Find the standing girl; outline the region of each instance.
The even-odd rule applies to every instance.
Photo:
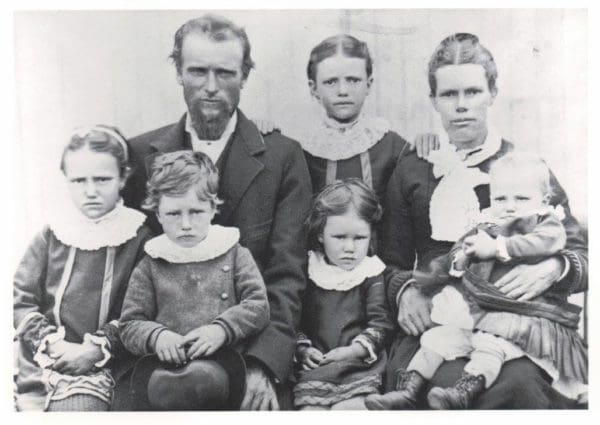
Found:
[[[390,130],[390,125],[385,119],[368,115],[362,111],[363,105],[373,83],[373,64],[367,44],[349,35],[344,34],[327,38],[317,45],[311,52],[307,68],[307,72],[311,94],[320,105],[321,117],[312,134],[303,145],[312,180],[314,194],[318,193],[327,185],[338,179],[354,177],[362,179],[382,200],[390,176],[402,151],[409,146],[398,134]]]
[[[309,282],[304,302],[301,329],[303,333],[299,336],[296,357],[302,368],[298,375],[298,383],[294,389],[295,405],[302,409],[365,409],[363,400],[366,395],[378,392],[381,382],[381,373],[385,364],[384,342],[392,324],[386,304],[382,273],[385,266],[377,256],[367,256],[372,236],[372,227],[381,217],[381,208],[374,193],[360,179],[349,179],[328,185],[317,197],[307,220],[309,243]]]
[[[74,206],[68,205],[32,242],[17,270],[14,280],[14,324],[19,344],[16,390],[17,409],[27,410],[35,406],[31,403],[45,397],[45,410],[108,410],[112,400],[113,380],[108,367],[109,361],[123,353],[115,320],[119,317],[122,302],[129,277],[142,252],[141,248],[150,235],[150,230],[143,225],[145,215],[123,205],[119,194],[129,174],[127,145],[122,135],[114,128],[98,125],[74,134],[62,154],[61,165]]]

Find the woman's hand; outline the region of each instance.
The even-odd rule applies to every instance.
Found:
[[[398,323],[405,333],[411,335],[418,336],[434,325],[430,317],[431,307],[431,302],[430,298],[422,294],[420,290],[412,286],[408,286],[403,292],[399,300]]]
[[[301,364],[304,370],[308,370],[317,368],[321,362],[323,358],[323,353],[319,350],[313,347],[305,345],[299,345],[296,350],[296,357]]]
[[[57,371],[60,373],[72,375],[84,375],[91,371],[94,367],[94,365],[104,357],[101,348],[92,342],[87,341],[81,344],[69,343],[66,344],[70,344],[64,353],[58,357],[55,363],[51,366],[53,370]]]
[[[275,131],[279,131],[281,130],[279,126],[278,126],[273,122],[268,120],[260,119],[252,119],[252,121],[256,126],[262,135],[267,135]]]
[[[184,341],[183,336],[169,330],[162,330],[160,333],[156,341],[155,347],[155,351],[161,361],[169,363],[174,363],[179,365],[184,364],[187,362],[185,350],[183,349]]]
[[[346,360],[359,359],[366,357],[368,354],[368,350],[360,344],[355,342],[350,345],[336,348],[324,354],[321,362],[320,363],[321,366],[329,363]]]
[[[426,134],[421,134],[416,137],[411,147],[414,151],[416,148],[417,156],[423,159],[427,159],[431,151],[437,150],[440,148],[440,144],[438,135],[433,133],[424,133]]]
[[[227,337],[225,330],[219,324],[212,324],[210,325],[205,325],[191,331],[183,337],[183,344],[193,343],[187,351],[187,358],[191,360],[201,357],[210,356],[225,344]]]
[[[558,280],[562,271],[562,262],[558,258],[552,257],[535,264],[521,264],[514,267],[494,284],[502,293],[511,298],[521,301],[525,301],[530,300],[540,295],[549,288]]]

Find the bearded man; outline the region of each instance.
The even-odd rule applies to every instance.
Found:
[[[225,201],[212,223],[240,228],[240,243],[251,251],[263,275],[267,289],[271,312],[271,323],[249,345],[243,354],[247,369],[246,392],[241,409],[274,409],[290,407],[286,383],[291,375],[301,303],[301,295],[305,287],[304,269],[306,256],[302,224],[310,205],[311,187],[308,169],[299,143],[274,132],[263,136],[238,108],[241,91],[253,66],[248,38],[244,30],[228,20],[218,16],[206,15],[187,22],[177,30],[171,56],[177,71],[177,80],[183,89],[187,112],[177,123],[146,133],[131,140],[133,171],[123,194],[126,205],[139,208],[145,192],[147,159],[158,153],[189,149],[206,153],[218,167],[220,180],[219,198]],[[160,228],[154,217],[150,217],[150,224],[158,232]]]

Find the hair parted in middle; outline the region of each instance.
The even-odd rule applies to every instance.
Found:
[[[126,139],[117,127],[99,124],[89,127],[80,127],[75,130],[66,146],[65,146],[61,157],[60,168],[64,175],[65,172],[65,159],[68,153],[77,151],[86,148],[94,152],[109,154],[115,158],[119,171],[120,177],[124,179],[128,178],[131,172],[129,160],[129,148]]]
[[[193,188],[200,201],[209,201],[215,209],[223,203],[218,197],[218,171],[212,161],[205,153],[188,150],[165,153],[157,156],[150,165],[149,178],[146,186],[147,190],[146,197],[142,204],[142,208],[157,212],[161,196],[167,195],[175,197],[184,195]]]
[[[443,39],[433,52],[428,65],[428,77],[431,97],[436,96],[437,84],[435,73],[438,69],[444,66],[451,65],[474,64],[480,65],[484,68],[489,90],[493,93],[497,92],[496,82],[498,74],[495,62],[490,51],[481,44],[477,36],[469,33],[455,33]]]
[[[373,190],[360,179],[356,178],[350,178],[337,181],[328,185],[316,196],[309,214],[305,222],[308,240],[308,247],[310,250],[323,252],[323,247],[318,237],[322,234],[328,217],[342,215],[352,210],[363,220],[372,225],[376,223],[381,219],[382,213],[382,209],[378,197]]]
[[[346,57],[353,58],[360,58],[365,59],[367,77],[371,77],[373,68],[373,63],[366,43],[348,34],[335,35],[324,40],[312,49],[307,67],[307,75],[309,80],[316,81],[317,71],[317,65],[324,60],[335,55],[340,54]]]
[[[243,79],[246,80],[251,70],[255,65],[251,57],[251,46],[247,35],[244,28],[238,26],[231,21],[221,16],[212,14],[207,14],[197,18],[191,19],[184,23],[175,33],[173,49],[169,57],[175,65],[178,73],[181,73],[182,59],[182,49],[184,38],[190,33],[205,34],[210,40],[218,42],[235,39],[239,40],[243,49],[243,58],[241,66]]]

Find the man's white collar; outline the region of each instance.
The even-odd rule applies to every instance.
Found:
[[[66,245],[85,250],[94,250],[109,246],[116,247],[135,237],[146,218],[144,214],[136,210],[126,207],[120,201],[112,211],[97,219],[89,219],[73,206],[69,204],[58,213],[50,219],[49,226],[59,241]]]
[[[361,263],[356,266],[353,270],[348,271],[327,263],[323,254],[319,252],[309,251],[308,270],[309,278],[318,286],[326,290],[347,291],[361,284],[367,278],[376,276],[382,273],[385,268],[385,265],[377,256],[365,257]]]
[[[207,261],[218,257],[222,255],[232,248],[239,240],[240,236],[239,229],[232,227],[225,227],[218,225],[211,225],[205,239],[192,247],[183,247],[170,240],[165,234],[156,237],[148,241],[145,245],[145,251],[151,258],[160,258],[172,263],[187,263]]]

